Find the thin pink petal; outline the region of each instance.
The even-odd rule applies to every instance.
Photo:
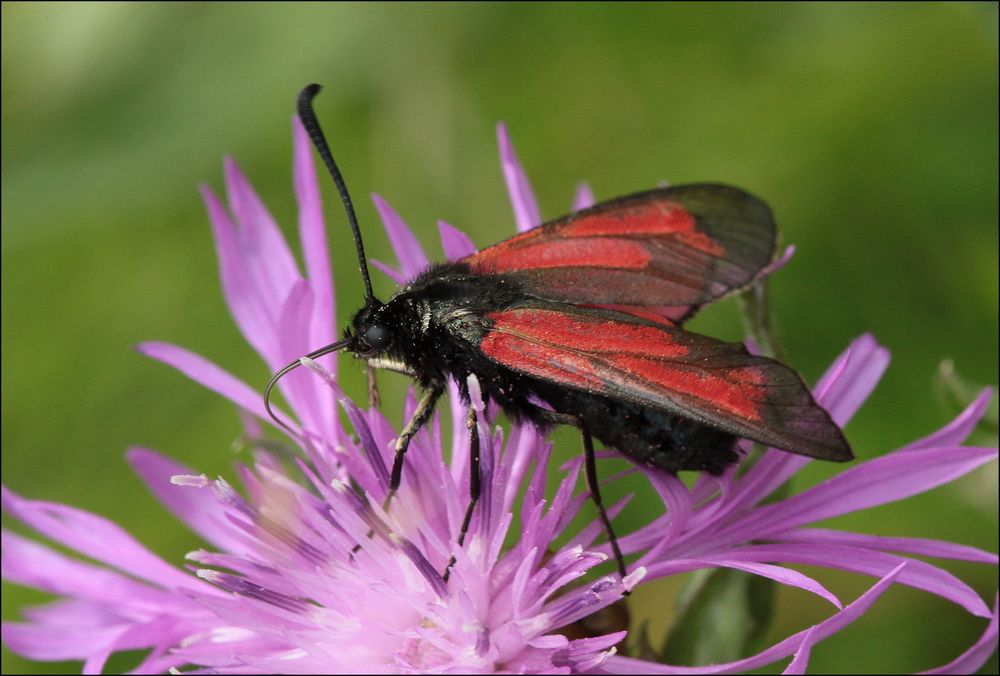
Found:
[[[288,374],[279,381],[279,386],[289,404],[298,416],[305,429],[319,434],[333,442],[336,438],[332,425],[333,410],[323,408],[320,393],[331,394],[330,390],[301,368]],[[318,347],[308,343],[308,333],[301,328],[308,326],[313,307],[313,298],[311,288],[305,280],[299,280],[292,287],[283,304],[278,323],[281,339],[280,347],[283,363],[290,363]]]
[[[128,462],[161,503],[182,522],[212,545],[224,551],[237,554],[246,554],[251,551],[241,539],[233,537],[231,528],[220,517],[225,509],[213,491],[189,486],[177,486],[170,479],[177,475],[193,475],[197,473],[187,467],[151,450],[137,447],[128,450],[126,457]]]
[[[985,388],[978,397],[963,410],[961,414],[943,428],[921,439],[906,445],[905,450],[912,450],[961,444],[968,437],[985,413],[993,394],[992,388]]]
[[[450,261],[462,258],[476,252],[477,248],[470,238],[462,231],[444,221],[439,220],[438,225],[441,242],[446,259]]]
[[[838,632],[862,616],[889,587],[904,567],[900,566],[888,574],[852,603],[826,620],[808,629],[795,634],[756,655],[737,661],[720,664],[691,667],[685,667],[659,664],[634,658],[612,656],[602,667],[602,672],[618,674],[676,674],[683,675],[733,673],[740,673],[766,665],[795,653],[801,646],[806,637],[810,635],[813,645]]]
[[[578,211],[594,206],[595,200],[592,190],[587,182],[581,182],[577,186],[573,201],[572,208],[573,211]]]
[[[267,422],[271,420],[264,407],[261,393],[255,390],[241,380],[200,356],[174,345],[158,342],[145,342],[136,347],[139,352],[176,368],[193,380],[228,399],[233,403]],[[297,433],[297,427],[288,416],[279,410],[279,414]]]
[[[121,619],[120,615],[113,610],[114,606],[90,599],[64,597],[55,601],[39,606],[33,606],[25,608],[22,613],[26,619],[38,624],[44,624],[56,626],[88,626],[101,627],[119,623]],[[31,546],[40,546],[35,543],[29,541]]]
[[[187,607],[187,601],[176,595],[174,590],[148,585],[114,570],[69,557],[46,546],[4,529],[2,535],[3,578],[9,582],[79,600],[71,609],[79,614],[56,614],[55,610],[63,610],[63,606],[54,604],[52,609],[46,606],[29,610],[26,614],[37,623],[84,625],[98,627],[121,622],[121,616],[109,616],[108,609],[127,611],[134,615],[141,613],[151,616],[163,612],[182,612]],[[172,568],[171,579],[177,574],[184,575],[186,583],[198,586],[197,581]]]
[[[185,573],[171,566],[147,549],[119,526],[108,520],[90,513],[59,504],[23,499],[4,487],[2,492],[3,506],[6,511],[35,530],[58,543],[117,569],[166,588],[201,590],[203,585]]]
[[[805,674],[810,656],[811,650],[814,640],[814,629],[809,629],[803,638],[800,647],[795,653],[793,659],[788,666],[782,673],[789,675],[796,675]]]
[[[951,573],[928,563],[892,554],[854,547],[805,543],[779,543],[741,546],[719,554],[720,558],[751,561],[771,561],[818,566],[879,577],[905,562],[906,568],[899,576],[898,583],[916,588],[949,600],[976,616],[989,617],[989,609],[974,590]]]
[[[844,426],[850,420],[874,389],[888,366],[890,356],[888,350],[879,345],[871,334],[864,334],[851,343],[848,349],[847,364],[842,371],[835,365],[822,377],[814,390],[819,402],[830,414],[838,425]]]
[[[258,292],[244,261],[237,231],[223,205],[209,188],[202,186],[201,190],[209,216],[216,247],[224,298],[237,325],[247,342],[273,367],[278,363],[277,353],[277,341],[274,329],[277,307],[267,305]]]
[[[997,457],[997,448],[947,447],[893,453],[855,466],[808,490],[779,502],[764,506],[729,530],[739,529],[758,537],[774,532],[901,500],[950,482]]]
[[[1000,556],[977,548],[945,541],[920,538],[890,537],[825,529],[796,528],[784,533],[775,535],[774,539],[790,542],[809,542],[860,547],[882,551],[902,552],[923,556],[975,562],[994,566],[1000,563]]]
[[[505,125],[501,122],[497,126],[497,135],[502,168],[514,212],[516,227],[520,233],[541,224],[541,217],[537,203],[526,174],[516,155]]]
[[[17,654],[32,660],[45,661],[81,660],[100,652],[107,654],[107,647],[113,643],[115,638],[127,628],[128,624],[124,621],[119,625],[100,628],[88,627],[52,627],[26,623],[12,622],[2,622],[3,644]]]
[[[278,226],[244,174],[232,158],[225,158],[225,179],[229,204],[238,225],[244,260],[264,302],[273,307],[277,306],[289,292],[291,285],[301,277],[298,267]]]
[[[405,275],[389,265],[377,259],[369,259],[368,261],[370,265],[387,275],[392,281],[401,286],[407,281]]]
[[[409,227],[392,207],[379,195],[372,193],[371,197],[378,211],[397,257],[403,277],[407,280],[413,279],[428,267],[429,262],[417,239]]]
[[[706,568],[723,567],[738,570],[776,581],[786,586],[797,587],[825,599],[838,608],[843,607],[839,599],[816,580],[794,570],[761,562],[764,558],[753,561],[746,557],[742,560],[729,556],[730,552],[717,556],[711,556],[698,559],[673,559],[657,563],[647,564],[647,580]],[[773,558],[769,560],[780,560]]]
[[[371,476],[376,480],[379,491],[376,495],[383,496],[388,493],[390,482],[389,472],[384,460],[375,442],[370,428],[367,423],[362,412],[349,399],[344,398],[339,401],[346,412],[358,438],[371,472]],[[372,492],[377,486],[363,486],[367,491]]]
[[[1000,598],[995,597],[992,616],[986,629],[978,641],[960,656],[951,662],[941,667],[920,673],[933,675],[942,674],[971,674],[977,672],[986,662],[997,648],[998,640],[998,606]]]
[[[794,254],[796,249],[795,245],[788,245],[783,253],[759,272],[756,276],[757,278],[761,278],[769,276],[784,267],[790,260]]]

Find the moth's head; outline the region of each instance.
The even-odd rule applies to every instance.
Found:
[[[387,306],[373,297],[363,308],[356,313],[352,321],[352,327],[345,332],[345,337],[351,339],[348,348],[358,356],[366,359],[374,357],[386,352],[392,345],[394,336],[393,325],[388,319],[386,310]]]

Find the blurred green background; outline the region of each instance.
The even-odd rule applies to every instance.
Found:
[[[326,84],[318,111],[354,195],[372,257],[393,260],[366,192],[377,191],[393,204],[437,257],[436,218],[464,228],[481,247],[514,231],[495,146],[494,123],[506,120],[547,219],[567,211],[576,182],[587,178],[599,200],[670,182],[713,180],[740,185],[767,198],[797,255],[772,283],[775,312],[789,360],[812,381],[856,335],[869,330],[894,353],[889,373],[847,433],[861,459],[878,455],[937,428],[954,413],[934,395],[937,364],[949,356],[964,377],[982,383],[997,382],[997,10],[995,4],[789,5],[597,5],[523,4],[417,5],[3,4],[2,50],[2,466],[4,483],[25,496],[67,502],[112,517],[174,563],[199,543],[158,507],[122,461],[129,444],[150,445],[210,474],[229,473],[239,424],[229,404],[131,349],[139,340],[162,339],[193,349],[260,386],[270,374],[240,338],[223,304],[207,221],[195,185],[222,187],[221,157],[235,155],[291,238],[296,234],[290,163],[290,123],[296,91],[310,81]],[[986,624],[945,602],[900,587],[850,629],[814,648],[811,672],[909,672],[945,663],[972,643]],[[839,520],[832,525],[878,533],[945,538],[997,551],[997,469],[995,462],[972,477],[906,503]],[[324,183],[342,322],[361,296],[354,255],[334,192]],[[828,616],[829,608],[802,593],[782,592],[773,639]],[[734,302],[705,311],[693,328],[733,340],[742,335]],[[670,584],[632,598],[637,614],[653,617],[653,638],[668,626]],[[950,566],[990,601],[998,584],[995,567]],[[19,606],[43,597],[4,584],[3,619],[16,619]],[[850,601],[868,581],[823,573],[821,579]],[[50,672],[52,665],[30,665],[4,650],[2,672]],[[387,375],[388,407],[397,421],[402,380]],[[345,387],[360,397],[363,387],[358,369],[344,369]],[[622,517],[622,531],[643,521],[641,502]],[[815,462],[799,486],[836,470]],[[383,295],[392,284],[377,275]]]

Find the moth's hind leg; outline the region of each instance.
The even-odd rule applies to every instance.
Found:
[[[366,367],[368,402],[369,408],[376,408],[380,403],[380,398],[376,376],[376,368],[371,362],[367,362]]]
[[[389,488],[382,505],[384,511],[388,512],[392,502],[401,484],[405,454],[412,439],[427,422],[431,416],[438,400],[443,393],[443,387],[435,386],[425,392],[412,416],[394,443],[394,457],[391,471]],[[352,547],[352,555],[361,549],[360,543]],[[374,529],[370,529],[366,537],[371,538],[374,533]],[[369,373],[373,374],[373,369],[369,361]]]
[[[627,575],[627,568],[610,519],[603,505],[596,468],[596,460],[591,433],[583,420],[575,416],[539,408],[537,412],[539,421],[547,423],[572,425],[581,430],[584,450],[586,478],[591,498],[597,508],[599,516],[613,552],[620,576],[623,581]]]
[[[457,546],[462,547],[471,522],[472,515],[480,497],[481,491],[480,450],[480,440],[478,424],[475,409],[470,405],[468,409],[466,424],[470,432],[470,473],[469,478],[470,500],[467,507],[457,541]],[[442,577],[447,582],[450,576],[450,572],[456,561],[456,555],[452,554]]]

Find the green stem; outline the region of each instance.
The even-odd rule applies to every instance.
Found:
[[[755,342],[760,354],[782,361],[783,352],[776,338],[771,316],[769,299],[768,280],[765,278],[758,281],[738,295],[746,334]]]

